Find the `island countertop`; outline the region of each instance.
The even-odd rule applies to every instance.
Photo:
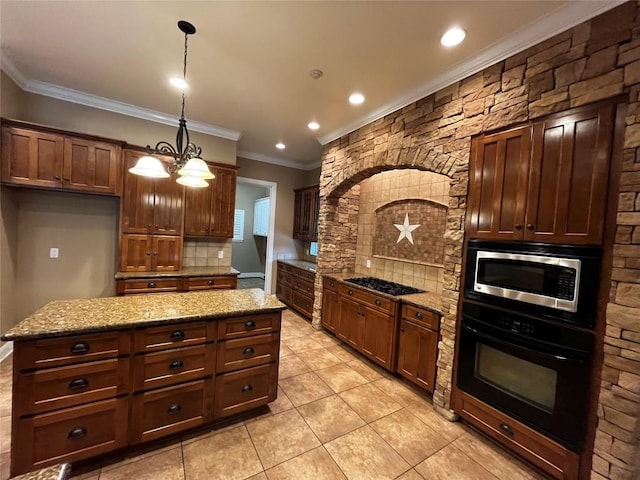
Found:
[[[3,341],[26,340],[39,338],[135,327],[194,320],[224,318],[249,314],[273,312],[282,310],[287,307],[273,295],[268,294],[260,289],[246,289],[242,290],[225,290],[179,293],[168,293],[72,300],[58,300],[50,302],[29,316],[1,336]]]

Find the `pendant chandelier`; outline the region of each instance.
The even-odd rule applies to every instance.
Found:
[[[175,146],[165,141],[159,141],[153,149],[149,144],[146,148],[148,154],[140,158],[135,166],[128,170],[134,174],[154,178],[166,178],[176,171],[179,176],[176,181],[180,184],[191,187],[207,187],[209,183],[205,180],[215,178],[205,161],[200,158],[202,149],[190,141],[189,135],[184,114],[185,106],[185,98],[187,58],[187,50],[188,36],[193,34],[197,31],[192,24],[186,21],[178,21],[178,28],[185,34],[184,47],[183,81],[181,114],[177,133]],[[166,171],[162,161],[152,155],[168,155],[173,157],[173,163],[168,166]]]

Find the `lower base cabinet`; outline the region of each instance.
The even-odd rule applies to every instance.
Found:
[[[211,290],[225,290],[237,288],[237,277],[232,275],[217,275],[219,276],[197,277],[166,277],[166,276],[155,278],[134,278],[120,279],[116,280],[116,295],[127,295],[157,293]]]
[[[250,410],[275,400],[277,385],[277,364],[268,364],[216,376],[215,399],[215,406],[214,413],[216,417],[226,417]]]
[[[308,319],[311,319],[313,315],[315,274],[311,271],[278,261],[277,268],[276,297],[281,301]]]

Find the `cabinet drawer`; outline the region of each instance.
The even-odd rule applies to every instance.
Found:
[[[296,290],[293,290],[293,306],[303,312],[309,316],[312,316],[313,312],[313,302],[314,304],[313,298],[305,294],[303,294]]]
[[[351,298],[361,303],[388,314],[395,314],[396,310],[396,305],[397,303],[391,300],[348,285],[343,284],[339,286],[340,295]]]
[[[80,335],[15,342],[14,368],[20,370],[51,367],[111,358],[128,354],[130,350],[130,337],[127,333],[117,332]]]
[[[339,282],[333,278],[329,278],[325,277],[324,279],[323,277],[323,288],[329,290],[336,292],[338,292]]]
[[[237,281],[236,277],[230,276],[218,276],[216,277],[190,277],[186,279],[185,289],[188,291],[217,289],[233,289],[237,288]]]
[[[293,285],[294,289],[300,292],[312,297],[314,294],[314,285],[312,281],[303,280],[294,278],[293,281]]]
[[[290,274],[286,272],[279,272],[278,274],[277,283],[283,285],[289,286],[293,286],[293,280],[294,280]]]
[[[14,415],[21,416],[70,407],[81,404],[115,397],[128,391],[129,358],[117,358],[41,370],[30,373],[22,374],[19,380],[20,388],[15,392],[16,398],[14,402]]]
[[[12,450],[12,475],[62,462],[71,463],[115,450],[126,445],[127,419],[127,397],[102,401],[18,420],[14,422],[16,433],[14,439],[21,448]]]
[[[211,380],[203,380],[135,395],[133,399],[133,434],[132,441],[137,443],[151,440],[198,426],[211,420],[211,413],[213,408],[211,396],[212,392]]]
[[[168,350],[136,356],[133,361],[134,369],[134,390],[139,391],[162,387],[199,379],[213,375],[216,344],[212,343],[203,345]]]
[[[219,321],[218,324],[218,339],[221,340],[238,338],[274,332],[280,330],[280,313],[275,314],[267,314],[233,318]]]
[[[141,329],[134,332],[134,348],[136,353],[147,352],[194,345],[202,344],[209,340],[215,340],[213,323],[197,322],[195,323],[188,323],[168,325]]]
[[[271,334],[254,336],[224,341],[218,344],[217,361],[216,372],[227,372],[273,362],[278,358],[279,342],[279,336],[276,332]]]
[[[313,284],[315,280],[315,275],[314,273],[307,270],[304,270],[295,268],[294,271],[295,276],[299,279],[310,283]]]
[[[287,264],[281,263],[283,262],[278,262],[278,272],[282,272],[291,273],[294,271],[294,268]]]
[[[148,279],[124,280],[123,294],[130,294],[153,293],[171,292],[175,292],[181,289],[181,279],[177,278],[158,278],[156,279]]]
[[[219,418],[235,414],[265,405],[276,398],[277,372],[277,363],[267,364],[230,373],[223,374],[216,377],[215,394],[215,404],[214,417]]]
[[[401,316],[405,319],[432,329],[437,331],[439,327],[440,316],[437,314],[428,310],[407,304],[403,304],[401,310]]]

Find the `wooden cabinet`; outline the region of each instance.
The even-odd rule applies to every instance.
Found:
[[[577,108],[529,125],[494,134],[481,136],[473,140],[470,168],[469,205],[467,232],[471,238],[478,238],[578,244],[598,244],[602,241],[615,108],[612,103]]]
[[[319,185],[295,190],[294,223],[293,238],[308,241],[317,241],[318,216],[319,210]]]
[[[127,295],[157,293],[212,290],[237,289],[237,277],[233,275],[205,276],[163,276],[159,277],[148,277],[120,279],[116,280],[116,295]],[[123,237],[136,237],[133,235],[123,235]],[[174,239],[179,237],[169,237]],[[147,269],[143,270],[138,271],[147,271]]]
[[[311,319],[313,315],[313,308],[315,296],[315,273],[303,268],[299,268],[293,265],[278,261],[278,268],[276,288],[276,296],[284,303],[298,312],[306,318]]]
[[[199,188],[187,189],[185,199],[185,236],[202,237],[233,238],[236,182],[236,167],[216,164],[210,167],[216,178],[209,181],[210,186],[206,188]]]
[[[186,291],[208,290],[231,289],[237,289],[237,276],[209,276],[207,277],[186,277],[184,280],[183,289]]]
[[[53,130],[40,130],[16,126],[4,125],[2,129],[2,181],[9,184],[45,188],[49,188],[110,195],[120,194],[120,170],[122,150],[120,145],[95,139],[72,137]]]
[[[400,331],[398,353],[397,372],[408,380],[431,393],[434,391],[435,383],[437,355],[439,336],[439,316],[432,312],[408,305],[402,305],[401,312]]]
[[[321,318],[321,325],[336,335],[339,328],[340,314],[340,304],[338,290],[338,283],[336,280],[329,278],[323,278],[323,290]]]
[[[119,270],[123,272],[168,271],[175,271],[180,270],[182,261],[182,237],[177,236],[157,235],[123,234],[121,237],[121,250]]]

